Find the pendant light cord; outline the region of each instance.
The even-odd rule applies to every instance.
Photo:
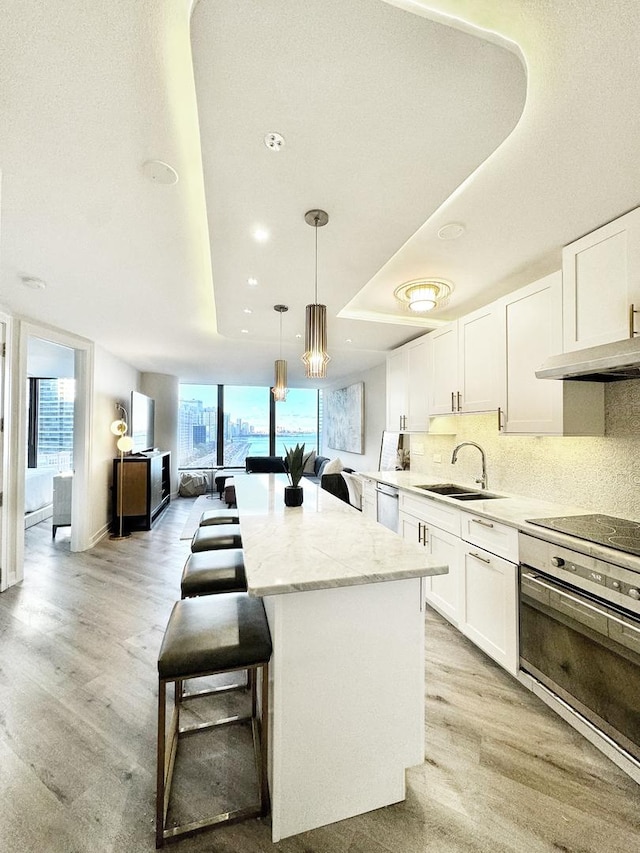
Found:
[[[318,304],[318,224],[319,218],[316,214],[315,221],[315,303]]]

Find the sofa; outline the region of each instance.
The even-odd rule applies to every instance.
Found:
[[[284,459],[278,456],[247,456],[245,460],[245,467],[246,473],[286,473],[286,469]]]

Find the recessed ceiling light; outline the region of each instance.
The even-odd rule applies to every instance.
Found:
[[[245,307],[243,310],[244,313],[247,314],[253,314],[252,309]]]
[[[20,277],[24,286],[28,287],[32,289],[40,290],[44,290],[47,286],[45,281],[39,278],[31,276],[23,275]]]
[[[266,242],[269,238],[269,232],[263,227],[258,227],[254,229],[253,235],[255,240],[259,242]]]
[[[353,342],[351,338],[347,338],[345,341],[346,343],[351,344]]]
[[[454,240],[460,238],[465,231],[465,226],[460,223],[448,223],[440,228],[437,233],[439,238],[442,240]]]
[[[257,286],[258,282],[259,281],[255,278],[252,277],[248,278],[247,283],[250,286]]]
[[[270,132],[265,135],[264,139],[264,143],[267,148],[273,151],[280,151],[285,144],[285,140],[283,136],[276,132]]]
[[[248,334],[249,332],[249,330],[247,329],[241,329],[241,333],[244,334]]]
[[[148,179],[155,183],[169,185],[176,184],[179,178],[178,174],[174,168],[165,162],[158,160],[148,160],[142,166],[142,171]]]
[[[296,339],[300,339],[302,338],[302,334],[300,333],[298,333],[295,335]]]

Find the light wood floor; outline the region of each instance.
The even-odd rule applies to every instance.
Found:
[[[106,540],[85,554],[70,554],[67,531],[60,530],[54,543],[47,523],[28,530],[28,558],[24,583],[0,595],[0,853],[137,853],[154,850],[156,657],[170,609],[179,592],[179,579],[189,542],[178,538],[194,501],[178,498],[153,531],[121,541]],[[640,851],[640,789],[601,754],[435,614],[428,613],[426,625],[426,762],[408,773],[407,801],[272,845],[268,821],[251,821],[182,840],[173,849],[193,853],[257,853],[274,850],[290,853],[445,853],[498,851],[596,853]],[[217,766],[233,771],[240,761],[235,754],[218,753]],[[196,772],[197,788],[204,789],[208,767],[202,761]]]

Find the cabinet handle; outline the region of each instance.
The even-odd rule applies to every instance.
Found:
[[[461,393],[459,392],[458,391],[456,395],[457,397],[457,411],[460,412],[461,410]]]
[[[490,565],[491,564],[491,560],[483,557],[478,554],[479,553],[473,552],[468,552],[468,555],[482,562]]]
[[[427,529],[428,531],[427,525],[420,522],[418,522],[418,540],[419,544],[423,544],[425,547],[428,543],[427,536]]]
[[[451,393],[451,411],[454,412],[455,412],[455,405],[454,398],[455,396],[453,390]]]
[[[500,407],[499,406],[497,410],[498,426],[498,431],[502,431],[502,411]]]
[[[493,528],[494,524],[483,520],[478,518],[472,518],[472,521],[482,526],[489,528]]]
[[[638,334],[635,330],[635,320],[634,315],[639,312],[635,307],[635,306],[632,302],[629,309],[629,338],[632,338]]]

